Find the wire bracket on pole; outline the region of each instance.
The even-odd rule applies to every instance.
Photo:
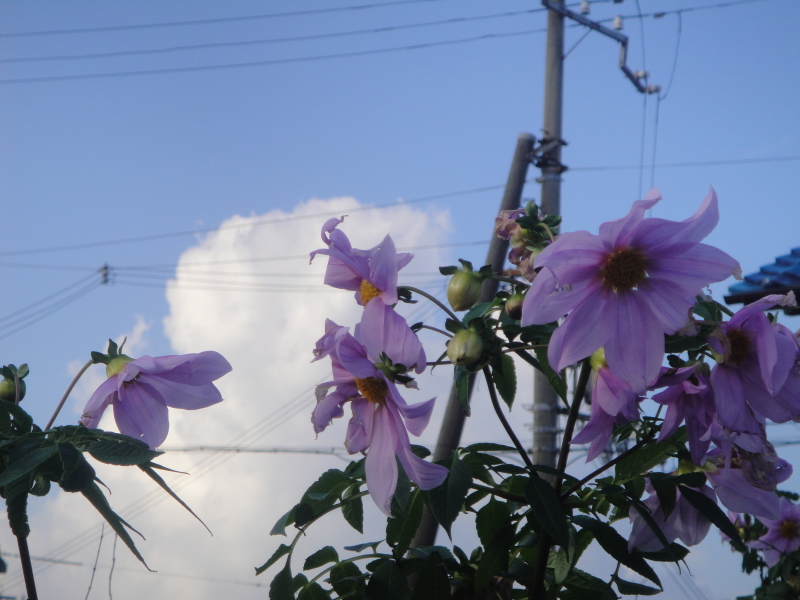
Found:
[[[561,147],[569,144],[564,140],[545,137],[541,141],[538,147],[532,149],[529,156],[530,160],[535,166],[548,172],[536,180],[539,184],[543,180],[556,178],[560,181],[560,174],[568,170],[567,166],[562,164],[557,158],[557,154],[553,151]]]
[[[627,36],[593,21],[581,14],[573,12],[560,3],[555,3],[550,0],[542,0],[543,6],[585,26],[617,41],[620,45],[620,55],[619,66],[628,79],[633,83],[638,92],[645,94],[656,94],[660,92],[660,86],[647,84],[647,73],[644,71],[633,72],[627,65],[627,52],[629,40]]]

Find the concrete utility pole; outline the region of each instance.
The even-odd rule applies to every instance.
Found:
[[[535,140],[531,134],[521,133],[518,137],[516,148],[499,210],[512,210],[519,207]],[[438,439],[433,455],[433,461],[448,459],[459,444],[464,425],[465,416],[459,401],[455,385],[452,385]],[[432,513],[425,507],[421,524],[411,544],[414,548],[434,545],[438,525]],[[496,236],[492,228],[490,244],[485,264],[491,265],[494,272],[501,272],[505,263],[509,242]],[[495,297],[499,283],[495,278],[483,281],[482,293],[478,302],[491,302]],[[475,375],[470,375],[468,385],[468,393],[471,398]]]
[[[536,161],[541,170],[541,209],[545,214],[560,215],[560,185],[565,168],[561,163],[562,129],[563,64],[564,42],[564,15],[552,8],[548,13],[548,21],[545,67],[544,121],[541,157]],[[544,374],[536,369],[534,377],[533,426],[533,442],[532,457],[533,463],[555,467],[558,453],[557,443],[558,423],[558,397]],[[554,0],[551,4],[563,5],[563,0]]]

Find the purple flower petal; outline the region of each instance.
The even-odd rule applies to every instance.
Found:
[[[156,448],[166,439],[169,427],[168,411],[167,406],[157,390],[145,383],[137,382],[120,388],[119,397],[114,403],[114,416],[120,432],[145,442],[151,448]]]
[[[565,320],[552,335],[548,350],[548,360],[555,370],[559,371],[576,362],[592,354],[606,343],[610,334],[609,323],[597,317],[605,311],[608,300],[608,294],[604,292],[598,292],[590,297],[568,315]]]
[[[388,410],[384,407],[375,410],[373,426],[374,431],[365,462],[366,479],[369,492],[379,509],[387,516],[391,516],[391,501],[396,487],[398,475],[395,451],[398,441],[397,426],[392,420]]]
[[[102,383],[92,395],[84,408],[80,423],[91,429],[97,427],[105,410],[117,394],[118,386],[118,378],[115,376],[107,379]]]

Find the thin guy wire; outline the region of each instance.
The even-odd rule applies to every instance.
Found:
[[[102,526],[101,533],[96,556],[92,570],[92,573],[87,592],[84,600],[88,600],[92,587],[96,572],[101,549],[104,535],[104,523]]]
[[[437,0],[396,0],[387,2],[341,7],[337,7],[278,13],[272,13],[234,17],[226,17],[210,19],[167,22],[132,25],[124,25],[101,27],[37,31],[0,33],[0,38],[11,38],[96,33],[161,28],[190,26],[281,18],[350,11],[409,4],[432,2]]]
[[[18,315],[44,303],[51,299],[60,295],[67,291],[72,289],[84,283],[93,277],[97,270],[93,269],[91,274],[86,277],[82,278],[75,282],[41,299],[18,310],[0,317],[0,323]]]

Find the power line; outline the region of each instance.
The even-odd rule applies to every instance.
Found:
[[[438,0],[394,0],[388,2],[315,9],[277,13],[272,13],[234,17],[226,17],[210,19],[190,20],[132,25],[123,25],[100,27],[37,31],[0,33],[0,38],[10,38],[63,35],[109,32],[191,26],[281,18],[361,10],[393,6],[434,2]]]
[[[755,158],[723,160],[670,163],[655,165],[658,168],[677,168],[732,165],[741,164],[762,163],[783,162],[796,161],[800,160],[800,156],[787,156],[783,157]],[[606,166],[584,167],[570,167],[568,171],[575,172],[605,171],[638,169],[640,165],[625,165],[623,166]]]
[[[127,50],[111,52],[70,55],[63,55],[11,58],[0,59],[0,64],[36,62],[65,61],[123,57],[128,56],[153,55],[190,51],[223,48],[242,47],[316,40],[407,30],[422,28],[481,21],[525,15],[543,12],[543,8],[531,9],[468,17],[459,17],[434,21],[339,32],[277,38],[227,42],[218,42],[150,49],[136,50]]]
[[[246,62],[171,68],[72,75],[64,75],[0,80],[0,85],[6,85],[99,79],[196,72],[272,66],[278,65],[304,63],[345,58],[350,58],[424,49],[434,47],[457,45],[487,40],[522,36],[545,32],[546,29],[539,28],[513,32],[485,34],[471,37],[452,40],[428,42],[410,45],[330,54]]]

